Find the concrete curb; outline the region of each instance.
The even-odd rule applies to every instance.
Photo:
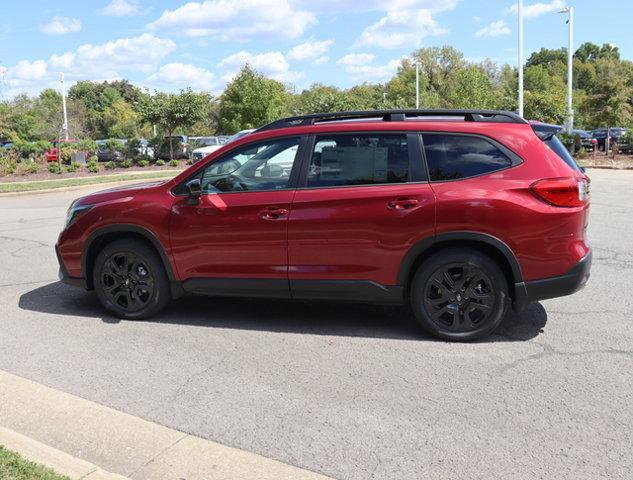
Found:
[[[0,426],[4,427],[0,432],[0,443],[6,440],[7,448],[15,450],[29,458],[75,478],[81,473],[90,473],[89,479],[121,480],[125,478],[163,480],[180,478],[190,480],[327,480],[329,477],[252,453],[184,433],[45,386],[0,370]],[[118,476],[97,476],[108,474],[114,471]]]
[[[127,480],[127,477],[125,477],[105,471],[93,464],[75,457],[6,428],[0,426],[0,444],[7,449],[18,453],[30,461],[43,465],[53,470],[57,473],[75,479],[108,480]]]
[[[138,179],[124,180],[109,182],[94,183],[86,184],[55,188],[47,190],[45,189],[25,191],[15,192],[8,192],[0,193],[0,198],[5,197],[20,196],[27,195],[48,194],[56,192],[64,192],[102,186],[105,189],[123,185],[147,182],[168,180],[174,177],[172,176],[167,176],[163,177],[143,178]]]

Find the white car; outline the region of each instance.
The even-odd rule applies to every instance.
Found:
[[[221,148],[225,144],[217,137],[206,137],[204,140],[205,145],[199,148],[194,149],[192,153],[192,160],[194,164],[209,154]]]

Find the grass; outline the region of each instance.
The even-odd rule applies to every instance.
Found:
[[[27,460],[19,455],[0,446],[0,479],[13,480],[70,480],[68,477],[57,474],[53,471],[45,467]]]
[[[104,176],[100,176],[80,178],[60,178],[62,179],[17,182],[0,184],[0,193],[21,192],[40,190],[47,190],[66,187],[100,184],[132,180],[168,178],[177,175],[181,171],[168,172],[170,171],[162,171],[160,172],[150,172],[139,174],[116,174]]]

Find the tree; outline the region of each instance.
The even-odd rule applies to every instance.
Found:
[[[312,85],[309,89],[302,91],[295,100],[295,104],[293,109],[294,113],[301,114],[347,111],[356,109],[349,95],[345,92],[333,86],[328,86],[317,83]]]
[[[526,67],[541,65],[549,69],[558,63],[566,64],[567,58],[567,48],[552,49],[542,48],[538,51],[531,54],[526,63]]]
[[[495,99],[493,89],[488,75],[478,66],[469,66],[458,70],[455,74],[450,84],[447,88],[446,96],[446,100],[451,108],[490,109],[494,108]]]
[[[220,98],[220,119],[219,128],[222,133],[229,134],[245,129],[256,128],[286,115],[289,111],[290,95],[282,83],[266,77],[252,69],[247,63],[233,81],[229,83]]]
[[[153,95],[149,95],[139,103],[139,111],[140,117],[144,122],[157,125],[166,133],[169,138],[170,154],[170,159],[173,159],[173,134],[178,128],[185,129],[202,120],[207,113],[207,109],[210,99],[208,94],[200,93],[195,93],[190,89],[181,90],[180,94],[170,94],[158,92]]]

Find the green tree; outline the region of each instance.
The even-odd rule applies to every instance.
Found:
[[[158,125],[162,131],[166,133],[169,138],[170,152],[170,159],[173,159],[173,135],[177,129],[185,129],[190,127],[197,122],[203,119],[207,113],[207,109],[209,102],[209,95],[202,93],[196,93],[189,89],[181,90],[179,94],[170,94],[158,92],[153,95],[148,95],[139,105],[140,118],[146,123]]]
[[[266,77],[254,70],[247,64],[240,71],[236,78],[228,84],[220,98],[219,121],[219,128],[222,133],[229,134],[245,129],[255,128],[284,116],[288,114],[290,105],[290,95],[282,83]]]
[[[472,66],[462,68],[457,71],[447,89],[446,96],[446,100],[449,106],[453,108],[488,109],[494,108],[495,100],[493,89],[489,76],[478,66]]]

